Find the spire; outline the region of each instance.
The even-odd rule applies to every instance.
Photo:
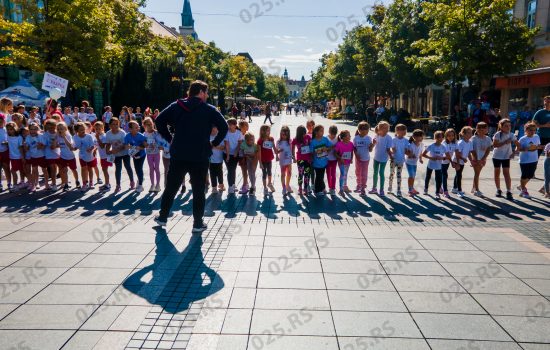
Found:
[[[283,77],[285,80],[289,80],[289,76],[287,68],[285,66],[285,70],[283,76]]]
[[[181,14],[182,20],[182,27],[189,27],[194,28],[194,21],[190,3],[189,0],[185,0],[184,2],[183,9]]]

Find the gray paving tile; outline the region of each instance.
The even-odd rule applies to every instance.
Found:
[[[131,338],[133,333],[131,332],[105,332],[99,340],[94,347],[94,349],[123,349],[127,345]]]
[[[115,331],[137,331],[143,320],[147,315],[150,310],[150,306],[126,306],[121,312],[110,326],[108,330]]]
[[[469,241],[474,245],[481,250],[489,252],[541,252],[543,253],[547,252],[547,248],[537,243],[531,242],[524,242],[488,241]]]
[[[397,292],[375,291],[355,291],[329,290],[328,292],[332,310],[347,311],[376,311],[399,312],[405,312],[407,311]]]
[[[412,239],[386,239],[372,238],[368,238],[368,242],[373,249],[378,248],[408,249],[424,249],[416,240]]]
[[[550,317],[550,301],[543,297],[539,296],[528,296],[506,295],[482,294],[474,294],[473,296],[490,314],[495,315],[520,316],[525,316],[539,314],[541,316]],[[546,313],[543,311],[548,310]]]
[[[19,306],[19,304],[0,304],[0,320]]]
[[[417,261],[426,261],[430,262],[435,260],[432,256],[429,251],[421,249],[397,249],[379,248],[375,248],[374,251],[379,260],[400,261],[406,261],[410,262]]]
[[[58,231],[28,231],[26,227],[25,230],[20,230],[2,238],[2,241],[18,241],[35,242],[39,242],[52,241],[64,234],[64,232]]]
[[[525,264],[550,264],[550,253],[537,253],[515,252],[488,252],[486,253],[496,261],[500,263]]]
[[[74,350],[88,350],[93,349],[95,345],[103,336],[105,332],[99,331],[81,331],[76,332],[71,338],[63,348],[63,349]]]
[[[33,284],[17,285],[15,282],[10,284],[0,284],[0,304],[9,304],[14,303],[23,304],[31,298],[37,293],[41,290],[46,287],[46,284]]]
[[[526,317],[504,316],[496,316],[495,319],[516,341],[521,342],[546,343],[550,343],[550,334],[547,330],[550,329],[550,318],[538,317],[532,317],[528,318]]]
[[[516,276],[523,279],[524,278],[546,279],[550,279],[550,269],[545,265],[531,265],[509,264],[502,264],[503,268],[504,267]]]
[[[125,269],[111,268],[107,269],[103,268],[74,268],[70,269],[58,279],[54,282],[60,284],[121,284],[124,280],[133,271],[130,269]]]
[[[480,315],[439,314],[421,313],[413,313],[412,315],[426,338],[447,339],[461,339],[482,340],[505,341],[513,340],[501,329],[499,325],[488,316]]]
[[[114,255],[123,254],[146,254],[150,252],[155,248],[155,244],[143,243],[116,243],[108,242],[103,244],[93,252],[99,254],[110,254]]]
[[[302,309],[313,310],[329,310],[329,302],[326,290],[310,290],[288,289],[258,289],[256,297],[256,303],[254,307],[262,309],[287,309],[298,310]]]
[[[294,254],[298,255],[302,257],[313,258],[319,258],[319,254],[316,248],[312,246],[304,247],[305,246],[297,247],[293,247],[289,249],[289,247],[269,246],[264,246],[263,249],[262,256],[270,258],[277,258],[284,255],[288,255],[290,250],[294,250]],[[330,249],[329,247],[324,249]]]
[[[288,349],[299,350],[308,350],[312,349],[327,350],[338,349],[336,338],[330,337],[322,337],[300,336],[285,336],[277,337],[275,341],[272,341],[273,337],[265,335],[255,335],[249,338],[249,342],[248,349],[255,350],[265,349],[268,350],[284,350]]]
[[[376,274],[378,275],[370,274],[351,274],[325,273],[324,275],[327,289],[340,290],[373,290],[396,291],[387,275]]]
[[[331,313],[328,311],[296,310],[254,310],[250,332],[251,335],[277,334],[309,336],[334,336],[334,326],[332,320]]]
[[[463,240],[419,240],[420,244],[426,249],[431,250],[443,250],[476,251],[478,250],[474,245],[467,241]]]
[[[334,259],[325,259],[321,261],[324,273],[343,273],[341,272],[349,273],[372,274],[385,274],[383,269],[381,265],[376,261],[370,260],[354,260],[350,259],[346,260]]]
[[[400,292],[400,295],[410,312],[454,313],[465,314],[487,314],[472,297],[467,294],[455,293],[439,293],[417,292]]]
[[[421,334],[408,313],[367,312],[366,312],[333,311],[333,317],[338,337],[344,336],[367,337],[396,337],[421,338]]]
[[[369,249],[361,248],[336,248],[326,247],[328,248],[319,249],[319,253],[322,259],[345,259],[368,260],[378,260],[374,254],[373,250]]]
[[[18,284],[21,288],[31,284],[39,284],[50,283],[57,278],[67,270],[66,268],[52,268],[46,267],[41,264],[37,264],[32,267],[8,267],[0,271],[0,283],[6,283],[11,284],[14,286],[12,290],[18,290],[17,286]]]
[[[123,306],[115,306],[103,305],[96,310],[84,324],[81,328],[83,330],[89,330],[108,331],[113,323],[123,311],[125,307]]]
[[[463,251],[441,250],[431,250],[431,254],[440,262],[476,262],[489,263],[493,259],[483,252],[479,251]]]
[[[42,254],[34,253],[26,256],[22,259],[14,263],[12,266],[16,267],[32,267],[39,266],[48,267],[68,268],[73,266],[87,255],[83,254]]]
[[[67,305],[74,304],[78,305],[87,304],[94,304],[98,305],[102,304],[117,287],[116,285],[76,285],[52,284],[47,287],[30,300],[28,304],[59,305],[63,304]]]
[[[222,328],[221,333],[224,334],[241,334],[245,335],[249,334],[250,328],[250,321],[252,318],[252,309],[228,309],[225,318]],[[273,310],[269,312],[274,312]]]
[[[546,296],[550,296],[550,280],[548,279],[523,279],[523,281],[534,289],[542,295]]]
[[[0,349],[31,349],[58,350],[70,338],[74,331],[60,330],[0,330]]]
[[[450,274],[456,277],[468,276],[471,277],[482,277],[488,280],[495,277],[504,278],[509,278],[513,277],[503,266],[493,262],[485,263],[448,263],[444,262],[446,263],[441,263]]]
[[[85,314],[90,315],[97,306],[89,305],[23,305],[16,310],[0,322],[0,329],[62,329],[64,330],[71,329],[75,330],[80,327],[83,322],[81,314]]]
[[[46,242],[34,242],[12,241],[2,241],[0,245],[0,253],[30,253],[49,243]]]
[[[2,253],[0,256],[0,266],[8,266],[24,257],[25,257],[26,253]]]
[[[430,349],[425,340],[417,339],[384,338],[366,337],[338,337],[341,349],[363,349],[386,350],[399,350],[403,349],[414,350],[426,350]]]
[[[536,291],[521,280],[516,278],[492,278],[488,279],[484,277],[471,277],[467,276],[457,278],[458,282],[463,287],[471,293],[503,294],[532,295],[537,295]],[[456,290],[456,286],[451,285],[448,290]]]
[[[204,334],[193,334],[190,339],[188,344],[185,350],[219,350],[224,349],[247,350],[247,336],[241,335],[226,335]]]
[[[430,345],[432,350],[458,350],[462,349],[495,350],[520,350],[523,349],[513,342],[491,342],[485,341],[463,340],[447,340],[429,339],[428,341]]]
[[[383,265],[386,272],[390,275],[417,275],[444,276],[448,276],[448,273],[443,269],[439,263],[435,262],[412,262],[390,261],[386,261]]]
[[[99,247],[100,243],[94,242],[58,242],[54,241],[47,244],[42,247],[35,252],[40,253],[48,253],[67,254],[65,253],[80,254],[78,253],[85,254],[90,253]]]
[[[287,272],[275,274],[270,272],[260,272],[260,275],[258,283],[258,288],[285,288],[308,289],[325,289],[325,284],[322,273],[291,273]]]
[[[112,267],[123,268],[135,268],[144,257],[141,255],[112,255],[94,254],[90,254],[84,259],[75,266],[81,268],[108,268]]]
[[[291,258],[291,253],[282,257],[274,258],[263,258],[261,261],[260,271],[276,274],[279,274],[283,272],[299,272],[303,273],[307,272],[314,273],[322,273],[320,260],[314,259]]]
[[[436,292],[440,292],[443,290],[447,290],[457,283],[454,278],[446,276],[417,276],[395,275],[391,275],[390,278],[398,291],[413,291]],[[467,292],[459,285],[457,286],[460,287],[453,291],[464,293]]]
[[[230,308],[253,308],[255,300],[256,294],[256,288],[234,288],[232,293],[231,298],[229,305]]]
[[[536,344],[522,343],[520,344],[523,350],[548,350],[549,347],[548,344]]]

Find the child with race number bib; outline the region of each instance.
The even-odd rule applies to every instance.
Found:
[[[527,185],[530,180],[534,178],[538,163],[538,150],[545,148],[541,144],[539,135],[536,134],[537,126],[532,122],[525,124],[525,135],[519,141],[519,145],[520,157],[519,162],[521,170],[521,182],[519,188],[521,197],[529,199],[531,197],[527,189]]]
[[[75,179],[77,189],[80,185],[78,178],[76,159],[73,151],[78,149],[74,147],[73,140],[64,121],[57,124],[57,134],[56,145],[60,150],[59,169],[59,173],[61,177],[61,188],[64,192],[69,190],[68,169],[70,169]],[[87,179],[83,178],[83,182]]]
[[[247,169],[247,173],[249,178],[250,188],[248,193],[252,196],[254,196],[256,191],[256,171],[260,156],[260,146],[256,143],[254,135],[250,132],[247,132],[244,137],[244,142],[240,145]]]
[[[458,143],[457,148],[452,156],[452,161],[457,164],[452,193],[456,194],[462,198],[466,195],[464,194],[462,186],[462,175],[465,165],[468,161],[472,159],[471,153],[473,148],[471,140],[473,133],[473,128],[466,126],[462,128],[462,129],[459,135],[461,140]]]
[[[240,149],[240,146],[244,138],[241,132],[237,128],[237,119],[231,118],[227,120],[229,129],[227,133],[224,141],[225,147],[225,161],[227,169],[228,190],[228,194],[233,194],[236,192],[236,188],[235,184],[236,180],[236,169],[238,165],[239,158],[238,157]]]
[[[101,167],[105,180],[105,184],[100,187],[100,191],[110,191],[111,187],[110,182],[109,169],[114,164],[108,160],[109,157],[106,151],[106,135],[104,131],[104,122],[99,121],[94,124],[94,128],[95,132],[92,136],[93,136],[95,145],[99,153]]]
[[[512,189],[512,182],[510,174],[510,164],[511,160],[514,156],[514,152],[512,148],[512,144],[517,144],[517,140],[515,134],[511,132],[512,125],[510,119],[501,119],[498,124],[498,129],[493,138],[493,147],[494,147],[492,160],[494,167],[494,179],[497,190],[496,193],[496,197],[502,197],[503,193],[501,189],[500,175],[501,169],[504,176],[507,191],[506,194],[506,199],[513,200]]]
[[[21,181],[24,177],[23,172],[24,172],[23,153],[23,138],[19,135],[17,125],[15,122],[9,122],[6,126],[7,136],[7,140],[9,152],[10,165],[11,169],[11,177],[13,181],[14,187],[9,191],[12,192],[22,189],[25,186],[22,182],[18,184],[18,171]]]
[[[339,193],[341,196],[345,196],[345,194],[351,192],[348,186],[347,181],[348,174],[350,165],[352,164],[353,158],[354,146],[351,140],[351,133],[347,130],[342,130],[338,138],[340,140],[336,143],[334,152],[337,159],[340,172],[340,176],[339,181],[340,189]]]
[[[49,177],[51,181],[51,188],[48,184],[48,179],[44,179],[46,184],[45,189],[48,190],[57,191],[56,180],[58,172],[58,168],[60,161],[60,150],[57,146],[57,135],[56,128],[57,122],[53,119],[49,119],[45,121],[45,126],[44,141],[45,157],[48,167],[48,171]]]
[[[212,193],[216,194],[225,190],[223,183],[223,162],[224,158],[223,151],[226,147],[222,144],[212,148],[212,155],[210,158],[209,170],[210,176],[210,180],[212,188]],[[213,125],[210,137],[210,142],[212,142],[216,137],[218,133],[218,128]]]
[[[390,171],[388,193],[393,193],[393,181],[394,175],[397,171],[397,191],[396,195],[401,198],[402,194],[401,190],[402,178],[402,174],[403,166],[405,162],[405,152],[409,144],[409,140],[405,136],[407,132],[407,127],[403,124],[398,124],[395,128],[395,132],[396,136],[392,140],[391,151],[390,156],[391,160],[390,165]]]
[[[458,147],[458,144],[456,138],[456,133],[454,129],[446,129],[444,136],[445,140],[443,143],[447,149],[448,157],[442,163],[442,189],[440,189],[440,194],[444,194],[445,198],[450,198],[448,187],[448,171],[451,166],[456,169],[457,164],[452,161],[452,156],[455,152]]]
[[[426,148],[423,153],[422,156],[429,159],[425,181],[424,194],[427,195],[430,181],[433,172],[435,172],[435,180],[436,184],[435,188],[436,198],[440,200],[440,191],[442,184],[443,177],[442,174],[442,161],[448,158],[448,154],[446,146],[443,144],[444,136],[443,131],[437,131],[434,135],[435,142]]]
[[[311,142],[310,147],[313,157],[312,164],[315,174],[314,190],[317,196],[322,196],[326,194],[326,186],[324,180],[326,168],[328,164],[328,153],[333,148],[332,144],[327,137],[324,136],[324,127],[321,125],[317,125],[313,131],[314,138]]]
[[[300,195],[310,193],[311,157],[311,149],[310,151],[311,137],[307,133],[306,128],[301,125],[297,127],[296,136],[291,142],[292,148],[292,153],[294,155],[294,160],[297,164],[298,170],[298,187],[299,185],[298,194]]]
[[[79,161],[81,168],[81,172],[83,183],[81,191],[85,192],[90,189],[94,189],[94,183],[93,179],[94,173],[94,168],[97,168],[97,158],[93,155],[96,148],[93,136],[86,133],[86,125],[80,121],[75,127],[74,146],[79,152]]]
[[[408,194],[412,197],[420,193],[414,188],[417,172],[418,162],[423,163],[422,155],[424,150],[424,146],[422,142],[424,138],[424,132],[419,129],[413,131],[412,135],[409,139],[409,143],[406,150],[406,164],[408,175]]]
[[[329,126],[328,138],[331,143],[333,147],[329,152],[328,157],[328,164],[326,170],[327,180],[330,194],[333,195],[335,194],[336,182],[336,170],[339,164],[335,152],[334,147],[339,141],[338,133],[338,129],[336,125]]]
[[[135,121],[133,120],[129,122],[129,133],[125,135],[124,142],[128,151],[128,154],[133,160],[134,169],[136,173],[138,180],[138,184],[136,187],[136,192],[140,194],[143,190],[143,182],[144,178],[143,167],[145,161],[146,155],[145,150],[147,146],[147,139],[144,135],[140,133],[140,125]]]
[[[289,194],[293,192],[290,186],[290,182],[292,177],[292,166],[293,158],[292,154],[290,130],[286,125],[281,128],[279,140],[277,142],[276,147],[278,154],[279,162],[281,170],[281,177],[282,191],[283,195]]]
[[[356,161],[355,166],[356,170],[357,186],[355,192],[364,196],[366,193],[368,174],[370,159],[370,152],[372,152],[374,145],[373,141],[368,134],[370,130],[370,125],[364,121],[358,124],[358,129],[355,137],[353,141]]]
[[[23,127],[20,131],[20,135],[22,136],[23,142],[24,167],[24,175],[27,180],[25,184],[28,190],[29,189],[30,190],[32,186],[31,183],[30,179],[31,173],[31,166],[30,162],[31,156],[29,152],[27,152],[26,147],[26,139],[28,135],[29,137],[29,130],[27,127]]]
[[[484,122],[479,122],[476,127],[476,135],[472,139],[472,161],[471,163],[474,169],[474,178],[472,192],[475,196],[482,197],[483,195],[479,188],[479,182],[480,176],[482,169],[486,166],[486,161],[491,151],[491,147],[492,143],[491,138],[487,136],[488,130],[488,125]]]
[[[41,168],[47,185],[48,174],[47,169],[47,164],[45,158],[44,148],[39,146],[40,144],[44,145],[44,138],[40,133],[40,129],[38,125],[32,122],[29,127],[29,134],[25,140],[25,152],[30,155],[29,163],[31,167],[30,182],[30,186],[29,190],[31,193],[36,191],[39,186],[39,177],[38,168]]]
[[[260,149],[260,156],[259,163],[262,170],[262,181],[264,189],[264,195],[269,194],[269,191],[274,192],[276,191],[272,183],[272,163],[277,153],[277,162],[278,160],[278,155],[274,139],[270,134],[271,128],[269,125],[262,125],[260,129],[260,136],[257,142]]]
[[[546,158],[544,162],[544,182],[545,198],[550,198],[550,143],[549,143],[545,146],[544,151],[545,156],[546,154]]]
[[[124,143],[126,134],[120,127],[120,122],[118,118],[112,116],[109,126],[110,130],[106,134],[105,141],[107,154],[110,160],[113,160],[115,167],[115,179],[116,183],[115,194],[121,191],[121,181],[122,169],[123,163],[130,180],[130,188],[132,189],[135,187],[133,171],[131,167],[131,161]]]
[[[159,133],[155,130],[155,126],[153,120],[148,117],[143,122],[144,133],[143,134],[147,140],[146,154],[149,170],[150,179],[151,183],[150,193],[155,192],[160,192],[160,154],[162,146],[162,138]]]
[[[239,193],[244,194],[248,193],[249,188],[248,179],[247,166],[246,161],[242,152],[244,151],[240,150],[239,155],[239,165],[241,169],[243,180],[243,185]],[[245,120],[240,120],[238,124],[238,128],[240,131],[243,137],[245,136],[249,129],[249,125],[247,121]]]
[[[7,132],[5,127],[6,123],[6,116],[0,112],[0,194],[4,190],[2,185],[1,178],[1,172],[3,169],[7,182],[7,187],[10,191],[12,187],[10,165],[8,143],[8,137]]]
[[[388,134],[390,127],[389,123],[382,121],[375,127],[376,136],[373,141],[375,146],[374,151],[374,167],[373,186],[369,194],[378,194],[383,197],[384,195],[385,169],[391,153],[392,137]],[[380,178],[380,193],[377,189],[378,178]]]
[[[312,119],[308,119],[308,121],[306,123],[307,135],[309,136],[312,141],[314,137],[313,134],[313,130],[316,125],[315,121]],[[312,186],[314,185],[315,181],[315,172],[313,167],[311,165],[310,174],[310,182]],[[298,113],[298,109],[296,109],[296,114]]]

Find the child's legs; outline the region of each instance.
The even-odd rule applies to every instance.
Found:
[[[355,172],[357,185],[357,189],[361,189],[362,179],[362,171],[363,167],[362,164],[363,162],[358,159],[357,158],[355,165]]]
[[[550,193],[550,158],[547,157],[544,162],[544,188],[547,194]]]
[[[339,166],[340,175],[339,182],[340,190],[343,190],[344,187],[347,186],[347,173],[349,169],[349,165],[341,164]]]
[[[95,174],[97,179],[99,179],[99,170],[97,166],[93,168],[93,170]]]
[[[38,165],[33,165],[31,168],[31,173],[30,180],[33,186],[36,186],[38,183]]]
[[[2,162],[1,166],[5,174],[8,185],[12,183],[11,178],[10,166],[9,161],[7,162]],[[47,177],[46,180],[47,182]]]
[[[286,166],[286,182],[285,184],[287,188],[290,187],[290,183],[292,176],[292,165],[290,164]]]
[[[17,185],[18,183],[18,177],[17,170],[11,169],[11,175],[14,185]]]
[[[60,170],[61,183],[63,184],[67,184],[68,182],[68,167],[66,166],[62,166]]]
[[[250,182],[251,189],[256,187],[256,178],[257,162],[253,161],[255,160],[247,159],[246,162],[247,168],[247,172]]]
[[[325,187],[324,179],[326,168],[315,168],[314,170],[316,174],[315,175],[315,192],[319,193],[320,192],[324,191],[326,186]]]
[[[382,190],[384,189],[385,177],[385,170],[387,162],[381,162],[379,168],[380,186],[380,190]]]
[[[217,181],[217,164],[211,163],[210,162],[209,167],[210,181],[213,188],[216,188],[218,184]]]
[[[122,167],[123,157],[116,157],[115,160],[115,177],[116,185],[119,186],[120,186],[121,181]],[[83,180],[84,181],[85,181],[84,177]]]
[[[78,173],[76,169],[71,169],[72,174],[75,181],[75,182],[79,182]]]
[[[86,166],[82,166],[81,169],[81,175],[83,180],[83,184],[86,185],[88,182],[88,177],[89,179],[88,172],[88,167]],[[66,168],[64,168],[65,170],[66,172]]]
[[[286,186],[287,180],[286,182],[287,170],[288,165],[282,165],[280,166],[281,174],[281,184],[283,188]]]
[[[105,181],[105,185],[109,185],[110,183],[110,178],[108,169],[110,169],[107,167],[102,167],[102,171],[104,176]]]
[[[442,184],[443,190],[444,192],[448,192],[448,184],[447,186],[448,178],[448,170],[450,166],[450,164],[442,164]],[[438,190],[439,192],[439,189]]]
[[[131,160],[129,156],[127,155],[123,157],[122,156],[122,160],[125,168],[128,174],[129,178],[131,182],[134,182],[134,174],[131,165]]]
[[[441,188],[443,179],[443,171],[441,170],[435,170],[436,191],[436,194],[438,194]]]
[[[360,165],[362,169],[361,172],[362,177],[361,180],[361,189],[363,189],[364,190],[367,186],[368,176],[370,159],[366,161],[360,161]]]
[[[98,174],[99,172],[99,170],[97,166],[98,165],[91,167],[88,168],[89,178],[90,184],[93,185],[94,183],[94,174]],[[99,178],[98,176],[97,178]]]
[[[389,184],[389,188],[391,189],[393,185],[393,181],[395,173],[396,164],[394,160],[391,160],[390,163],[390,169]],[[382,188],[383,190],[383,187]]]
[[[57,171],[58,169],[56,164],[52,164],[48,166],[48,173],[51,180],[51,184],[53,185],[57,185],[56,184]],[[46,181],[47,183],[47,180]]]
[[[428,190],[433,170],[434,169],[429,168],[428,167],[426,171],[425,182],[425,187],[424,187],[426,191]]]
[[[454,185],[453,187],[459,191],[462,192],[462,174],[464,169],[464,165],[459,165],[459,168],[456,170],[456,174],[454,180]]]
[[[337,161],[335,160],[330,160],[328,163],[326,170],[327,180],[329,188],[330,189],[335,189],[336,183],[336,175]]]
[[[373,189],[376,189],[377,187],[378,180],[379,174],[379,170],[381,163],[375,160],[374,159],[373,174]]]
[[[483,168],[484,167],[480,165],[476,165],[475,167],[474,165],[474,178],[473,185],[475,190],[478,191],[479,191],[479,182],[480,174]]]
[[[300,160],[298,162],[297,160],[298,176],[298,185],[301,190],[303,186],[304,177],[305,173],[305,166],[304,161]]]
[[[145,160],[144,156],[140,158],[134,158],[133,161],[134,167],[137,175],[138,181],[138,185],[142,185],[143,183],[144,175],[143,171],[143,167]]]
[[[243,186],[247,186],[248,184],[248,172],[247,165],[247,161],[246,159],[242,161],[239,163],[242,172],[243,182]]]
[[[150,181],[152,186],[155,186],[155,173],[154,154],[147,154],[147,164],[148,162]]]
[[[396,166],[397,184],[397,188],[399,192],[401,190],[402,178],[403,164],[397,164]]]
[[[500,165],[494,167],[494,181],[497,189],[499,190],[501,189],[500,174]]]
[[[414,188],[414,182],[416,177],[417,169],[417,165],[407,164],[406,164],[408,175],[408,186],[409,190],[415,189]]]
[[[264,169],[267,169],[268,184],[272,184],[272,162],[267,162],[265,163],[264,164]]]

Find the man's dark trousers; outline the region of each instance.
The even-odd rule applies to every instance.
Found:
[[[194,227],[201,227],[205,208],[205,196],[206,178],[209,166],[209,162],[196,162],[180,161],[171,159],[167,177],[167,184],[162,196],[161,202],[160,219],[167,219],[178,191],[182,184],[184,176],[189,172],[193,195],[193,207]]]

